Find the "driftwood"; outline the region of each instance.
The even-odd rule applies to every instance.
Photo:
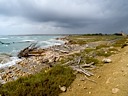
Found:
[[[80,65],[82,68],[89,67],[95,67],[93,66],[94,62],[90,62],[92,63]]]
[[[40,46],[36,46],[37,43],[33,43],[31,44],[27,47],[20,51],[18,55],[19,58],[24,57],[26,57],[34,55],[35,54],[31,54],[31,52],[39,47]],[[37,55],[37,54],[36,53],[36,55]]]
[[[72,69],[78,72],[83,73],[88,76],[90,76],[94,75],[94,74],[78,66],[70,66]]]
[[[62,64],[63,66],[67,65],[73,69],[74,70],[80,73],[82,73],[88,76],[90,76],[94,75],[94,74],[86,70],[89,69],[90,70],[95,68],[94,64],[93,66],[94,62],[92,62],[88,64],[81,64],[82,56],[79,57],[77,59],[66,62],[67,63]]]

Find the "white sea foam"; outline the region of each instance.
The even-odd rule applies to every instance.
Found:
[[[17,56],[17,53],[24,48],[29,45],[31,44],[29,43],[33,43],[37,42],[37,46],[40,46],[42,48],[46,48],[50,46],[59,45],[63,44],[65,42],[63,41],[54,39],[59,37],[55,36],[50,36],[52,37],[46,36],[7,36],[5,37],[1,36],[0,39],[1,42],[3,38],[4,39],[6,39],[2,41],[4,42],[9,42],[10,44],[8,45],[4,44],[0,45],[0,52],[9,53],[13,56]],[[21,60],[15,57],[13,57],[13,59],[12,57],[10,61],[9,59],[9,62],[2,64],[0,62],[0,68],[10,66],[15,65],[17,61]]]
[[[1,39],[10,39],[8,38],[0,38]]]
[[[12,66],[16,64],[16,62],[21,61],[21,59],[19,59],[16,57],[11,57],[11,61],[3,64],[0,64],[0,68],[8,67]]]
[[[64,44],[64,41],[60,40],[51,39],[47,41],[40,41],[39,44],[41,47],[42,48],[48,47],[51,46]]]
[[[34,40],[21,40],[24,42],[37,42]]]

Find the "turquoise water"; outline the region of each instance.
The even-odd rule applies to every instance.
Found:
[[[33,43],[37,43],[37,46],[41,47],[39,48],[44,48],[55,45],[60,45],[64,43],[64,41],[54,39],[57,38],[62,37],[60,36],[0,36],[0,68],[7,67],[11,66],[16,64],[17,61],[21,61],[20,60],[17,56],[18,52]],[[8,57],[8,54],[12,56],[13,57]]]
[[[54,38],[57,38],[61,36],[0,36],[0,42],[1,40],[0,47],[0,52],[3,53],[8,53],[14,55],[18,52],[24,48],[28,46],[32,43],[38,43],[36,44],[43,48],[54,45],[58,45],[63,43],[63,41],[59,41]],[[3,43],[5,44],[2,44]]]

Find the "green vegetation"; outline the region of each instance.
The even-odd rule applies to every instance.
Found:
[[[11,82],[8,83],[0,87],[0,94],[3,96],[58,96],[61,91],[59,88],[59,84],[60,86],[64,86],[69,87],[71,83],[72,83],[75,78],[75,75],[73,73],[72,69],[71,69],[68,67],[63,67],[58,65],[56,66],[49,70],[48,69],[46,73],[45,70],[41,71],[41,72],[31,76],[26,77],[22,77],[15,81]]]
[[[110,35],[95,35],[87,34],[89,35],[84,34],[86,35],[72,35],[67,37],[67,40],[69,40],[69,43],[72,44],[77,44],[81,45],[86,44],[90,42],[103,41],[107,41],[119,39],[124,37],[120,36]]]
[[[121,38],[114,43],[113,46],[116,47],[122,47],[125,43],[126,42],[127,42],[128,37],[124,37],[126,38]]]
[[[107,57],[111,56],[113,54],[109,51],[99,50],[100,51],[96,51],[96,55],[98,56],[102,56]]]
[[[86,57],[85,59],[87,64],[92,63],[90,62],[94,62],[94,64],[98,64],[99,62],[99,60],[95,58],[91,57]]]
[[[110,46],[103,44],[100,45],[95,48],[97,49],[106,48]]]
[[[87,48],[83,51],[86,52],[88,54],[89,53],[96,50],[97,49],[91,48]]]

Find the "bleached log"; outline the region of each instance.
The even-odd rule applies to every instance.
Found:
[[[91,67],[94,63],[95,62],[90,62],[92,63],[80,65],[82,68],[87,67]]]
[[[70,66],[72,69],[77,71],[81,73],[83,73],[88,76],[90,76],[94,75],[94,74],[84,69],[77,66]]]

